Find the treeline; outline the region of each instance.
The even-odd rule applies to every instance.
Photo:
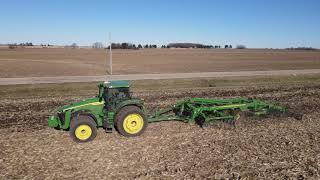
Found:
[[[166,46],[168,48],[201,48],[208,49],[215,48],[215,49],[219,48],[223,48],[221,45],[208,45],[193,43],[171,43]],[[232,45],[226,45],[223,47],[227,49],[228,48],[232,48]],[[164,45],[163,47],[165,47]]]
[[[30,42],[25,42],[27,43],[17,43],[7,44],[10,49],[12,49],[22,47],[22,48],[25,47],[30,47],[37,46],[37,45],[34,45],[34,44]],[[42,44],[38,45],[39,46],[44,47],[49,47],[54,45],[46,44]]]
[[[207,45],[192,43],[171,43],[166,46],[169,48],[213,48],[213,45]]]
[[[138,44],[138,45],[131,43],[123,42],[125,43],[112,43],[111,46],[112,49],[134,49],[151,48],[158,48],[158,46],[154,44],[144,44],[146,45]],[[99,49],[104,48],[104,47],[103,43],[99,42],[95,42],[92,46],[92,48]],[[110,46],[105,47],[107,48],[110,49]]]
[[[154,48],[158,48],[158,46],[154,44],[145,44],[147,45],[138,44],[138,45],[130,43],[112,43],[111,46],[112,49],[140,49],[144,48],[146,49],[150,48],[150,49]],[[109,46],[106,48],[110,48],[110,46]]]
[[[163,45],[159,47],[157,45],[153,44],[144,44],[146,45],[139,44],[137,45],[132,43],[128,43],[124,42],[125,43],[112,43],[111,46],[112,49],[146,49],[165,48],[196,48],[209,49],[216,48],[214,49],[224,48],[228,49],[228,48],[232,49],[233,48],[232,45],[227,45],[223,46],[219,45],[208,45],[193,43],[171,43],[167,45]],[[99,48],[104,48],[103,43],[99,42],[95,42],[92,46],[92,48],[101,49]],[[109,48],[110,48],[110,46],[106,47]],[[246,47],[241,47],[244,48]]]
[[[311,47],[293,47],[289,48],[286,48],[286,50],[304,50],[311,51],[318,50],[318,49]]]
[[[18,43],[20,44],[16,43],[8,44],[8,46],[10,49],[14,49],[15,48],[29,46],[33,46],[33,43],[29,42],[25,42],[27,43]]]
[[[158,47],[156,44],[139,44],[137,45],[132,43],[124,42],[122,43],[112,43],[111,45],[112,49],[132,49],[136,50],[138,49],[142,49],[171,48],[184,48],[211,49],[218,49],[223,48],[227,49],[231,49],[234,47],[231,45],[223,45],[225,46],[217,45],[208,45],[197,43],[171,43],[166,45],[162,45]],[[12,49],[20,47],[33,46],[39,46],[44,48],[49,47],[54,45],[46,44],[35,45],[31,42],[27,42],[18,44],[16,43],[12,44],[8,44],[9,48]],[[91,47],[95,49],[111,48],[109,47],[111,46],[106,46],[101,42],[94,42]],[[288,48],[286,49],[293,50],[315,50],[314,48],[308,47],[299,47],[297,48]],[[66,48],[71,48],[75,49],[76,48],[81,48],[75,43],[70,44],[72,45],[67,45],[63,47]],[[238,45],[234,48],[241,49],[245,49],[248,48],[244,45]],[[87,46],[82,46],[85,47],[89,47]]]

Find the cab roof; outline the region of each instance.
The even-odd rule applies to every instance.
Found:
[[[130,86],[130,81],[126,80],[117,80],[115,81],[108,81],[104,82],[105,87],[110,88],[129,88]]]

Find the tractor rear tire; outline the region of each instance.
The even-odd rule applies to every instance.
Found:
[[[97,133],[97,126],[93,118],[88,115],[84,114],[78,114],[71,120],[70,127],[70,135],[73,140],[78,143],[82,143],[91,141],[96,137]]]
[[[117,114],[115,120],[115,127],[118,132],[122,135],[126,137],[133,137],[141,135],[145,130],[147,128],[148,122],[146,117],[142,110],[139,107],[135,106],[124,106]]]

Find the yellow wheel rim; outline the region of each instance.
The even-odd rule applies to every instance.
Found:
[[[126,132],[130,134],[136,134],[140,132],[143,128],[144,122],[142,117],[138,114],[130,114],[124,119],[123,123],[123,127]]]
[[[81,125],[77,127],[75,131],[75,135],[78,139],[83,140],[87,140],[92,134],[92,130],[90,126],[86,125]]]

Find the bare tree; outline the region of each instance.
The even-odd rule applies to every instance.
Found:
[[[129,49],[129,43],[121,43],[121,49]]]
[[[12,44],[10,44],[8,45],[9,49],[14,49],[18,47],[16,43]]]
[[[74,49],[80,47],[75,43],[73,43],[73,45],[72,43],[70,47]]]
[[[121,44],[119,43],[112,43],[111,45],[112,49],[121,49]]]
[[[244,45],[237,45],[237,49],[246,49],[246,46]]]
[[[92,48],[99,49],[100,49],[104,48],[103,44],[100,42],[95,42],[92,46]]]

